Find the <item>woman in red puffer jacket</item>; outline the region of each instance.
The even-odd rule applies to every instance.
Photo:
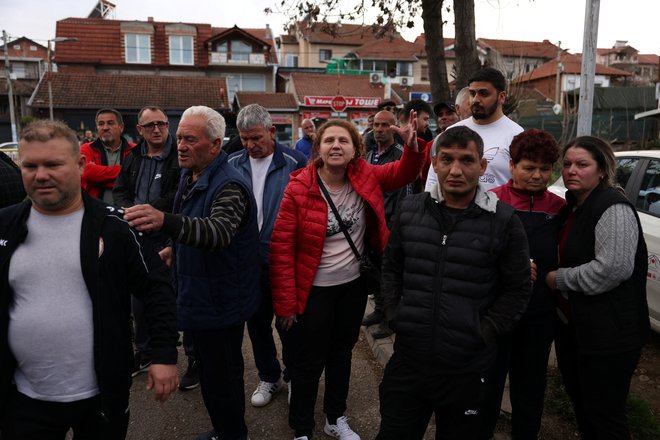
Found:
[[[424,160],[425,142],[416,138],[416,113],[412,111],[410,117],[411,123],[402,128],[390,127],[407,142],[401,160],[384,165],[370,165],[363,158],[363,142],[353,123],[342,120],[330,120],[319,129],[313,148],[318,158],[307,167],[293,173],[285,192],[271,239],[270,256],[270,272],[275,313],[284,329],[295,332],[296,354],[292,372],[292,392],[290,405],[289,424],[295,431],[295,439],[311,440],[314,426],[314,410],[320,377],[325,367],[325,386],[324,409],[326,416],[325,433],[337,438],[359,440],[359,436],[351,430],[344,415],[350,377],[352,348],[357,340],[367,296],[360,282],[359,262],[319,186],[320,182],[324,185],[359,253],[364,251],[366,245],[383,252],[389,233],[384,216],[383,192],[399,188],[415,180],[419,175]]]

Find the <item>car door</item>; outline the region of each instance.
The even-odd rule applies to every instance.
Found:
[[[635,206],[638,212],[648,250],[647,295],[651,325],[656,332],[660,332],[660,159],[654,158],[632,157],[617,157],[617,180],[621,186],[625,188],[627,196]]]

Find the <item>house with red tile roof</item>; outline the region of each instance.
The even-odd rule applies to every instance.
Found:
[[[333,58],[342,58],[356,48],[388,36],[379,34],[376,26],[365,26],[353,24],[337,23],[309,23],[300,21],[296,23],[288,35],[280,37],[280,53],[283,65],[289,67],[322,68]]]
[[[658,74],[659,64],[658,55],[650,54],[639,54],[638,50],[627,44],[628,42],[624,40],[617,40],[612,48],[601,48],[597,49],[597,62],[612,67],[630,72],[632,75],[626,78],[624,85],[635,86],[651,86],[660,81]]]
[[[564,52],[561,55],[559,69],[556,59],[548,62],[519,77],[514,78],[512,82],[528,88],[533,88],[549,99],[555,100],[556,84],[558,69],[560,72],[560,94],[580,88],[581,63],[582,61],[580,56],[575,55]],[[605,66],[601,64],[596,64],[595,77],[594,83],[596,87],[610,87],[613,81],[623,78],[631,76],[631,74],[623,70]]]
[[[510,40],[505,40],[482,38],[477,38],[477,45],[485,52],[485,64],[498,69],[502,71],[508,79],[513,79],[531,71],[536,68],[557,57],[559,47],[553,44],[548,39],[541,42]]]
[[[12,82],[12,92],[15,104],[15,113],[17,117],[29,115],[30,111],[28,104],[29,99],[47,68],[47,48],[40,44],[26,37],[21,37],[7,42],[7,52],[11,71],[10,75]],[[5,58],[0,55],[0,142],[12,139],[9,110],[9,89],[6,77]],[[4,45],[0,45],[0,54],[4,54]]]
[[[179,112],[192,105],[207,105],[223,113],[229,113],[234,95],[237,91],[275,92],[275,78],[278,59],[271,30],[233,27],[214,27],[205,23],[176,23],[155,21],[151,17],[146,21],[115,20],[100,18],[67,18],[57,22],[56,36],[76,39],[58,45],[54,60],[59,68],[58,74],[50,77],[53,84],[64,87],[72,82],[64,77],[68,75],[82,82],[78,87],[60,89],[53,86],[53,104],[56,112],[66,119],[84,113],[85,117],[72,123],[75,127],[89,126],[93,119],[89,120],[90,110],[82,104],[95,99],[106,106],[116,107],[129,115],[136,115],[142,106],[156,103],[169,111]],[[33,108],[43,115],[42,91],[38,90],[32,100]],[[88,97],[83,95],[88,83],[97,84]],[[134,79],[137,83],[146,85],[146,90],[137,90],[131,85]],[[77,112],[69,106],[72,102],[82,103]],[[130,84],[117,89],[105,88],[122,84]],[[41,85],[45,86],[47,81],[42,80]]]

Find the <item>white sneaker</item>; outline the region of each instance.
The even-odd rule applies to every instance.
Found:
[[[308,436],[302,436],[300,437],[294,437],[294,440],[309,440]]]
[[[253,393],[251,399],[251,404],[256,407],[262,407],[268,404],[271,400],[274,394],[275,394],[281,390],[283,386],[283,382],[281,379],[274,383],[269,382],[260,381],[256,389]]]
[[[324,428],[324,432],[328,435],[336,438],[342,440],[361,440],[359,435],[352,430],[348,424],[348,420],[346,416],[342,416],[337,419],[336,425],[330,425],[326,417],[326,422]]]

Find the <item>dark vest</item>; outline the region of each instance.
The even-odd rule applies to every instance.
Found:
[[[486,311],[493,303],[499,293],[499,259],[505,245],[508,224],[515,210],[509,205],[498,203],[496,213],[490,213],[474,205],[463,212],[449,230],[443,230],[440,205],[426,193],[405,197],[400,204],[399,236],[405,261],[401,299],[397,307],[395,321],[396,334],[395,351],[415,363],[431,366],[435,372],[465,373],[486,371],[496,355],[496,343],[486,344],[481,332],[481,321]]]
[[[575,217],[573,226],[568,236],[562,256],[561,267],[575,267],[595,259],[595,227],[604,212],[612,205],[622,203],[629,205],[637,218],[639,233],[634,270],[632,276],[615,288],[605,293],[594,295],[586,295],[581,292],[569,292],[569,296],[579,351],[583,354],[608,354],[619,353],[639,348],[644,344],[649,332],[648,307],[646,297],[647,250],[638,216],[635,209],[621,192],[612,188],[596,188],[574,213]],[[569,204],[566,208],[568,213],[574,205],[569,198]]]
[[[234,167],[227,163],[228,155],[222,151],[197,181],[186,199],[181,201],[182,190],[189,175],[189,171],[184,171],[174,205],[174,212],[190,217],[208,217],[216,194],[229,183],[238,184],[249,197],[250,203],[247,220],[239,228],[229,245],[218,251],[209,251],[182,244],[176,243],[176,270],[179,292],[177,303],[178,307],[178,324],[181,329],[203,330],[229,328],[245,322],[255,311],[259,300],[259,246],[256,203],[247,183]]]

